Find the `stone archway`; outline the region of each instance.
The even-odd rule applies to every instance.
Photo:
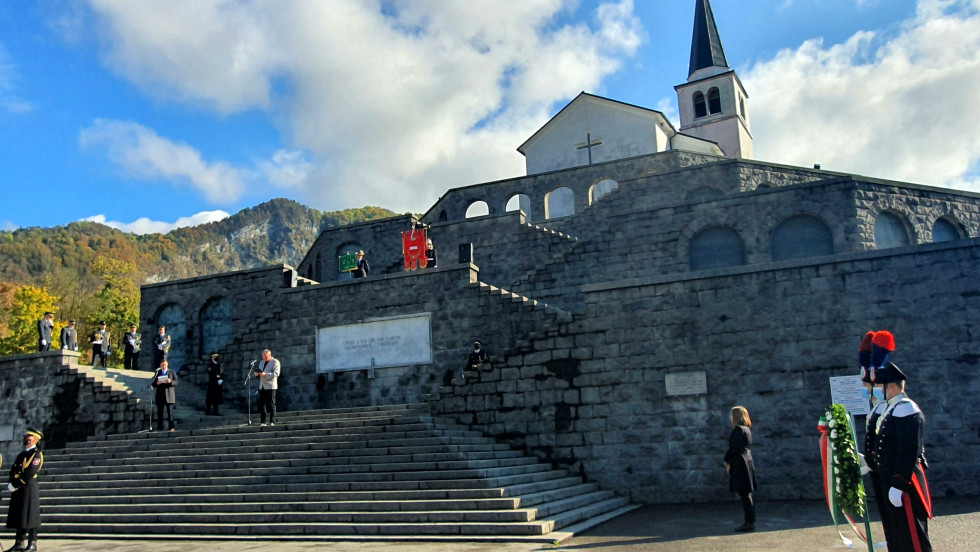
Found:
[[[182,308],[174,303],[169,303],[160,308],[155,318],[157,327],[161,325],[166,327],[166,333],[171,336],[171,345],[168,356],[168,365],[178,373],[187,363],[187,323],[186,316]]]
[[[211,353],[215,352],[221,347],[230,342],[233,336],[233,314],[231,304],[225,297],[217,297],[209,300],[202,309],[200,314],[201,342],[200,357],[207,359]]]

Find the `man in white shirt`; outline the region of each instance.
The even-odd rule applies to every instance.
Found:
[[[262,351],[262,360],[259,364],[258,371],[254,372],[255,377],[259,378],[259,395],[258,399],[260,414],[260,427],[265,427],[266,413],[269,412],[269,420],[270,426],[274,426],[276,407],[276,394],[278,386],[277,380],[281,371],[281,366],[279,360],[272,357],[270,350],[266,349]]]

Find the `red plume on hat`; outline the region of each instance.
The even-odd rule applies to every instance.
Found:
[[[864,382],[871,382],[870,375],[872,343],[875,333],[875,332],[869,330],[864,337],[859,347],[859,365],[861,368],[861,380]]]
[[[895,339],[892,333],[886,330],[882,330],[875,333],[872,340],[871,359],[872,381],[875,381],[875,371],[884,366],[890,355],[896,349]]]

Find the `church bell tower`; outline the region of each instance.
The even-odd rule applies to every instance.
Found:
[[[753,158],[753,140],[750,128],[748,109],[748,96],[735,71],[729,67],[715,22],[709,0],[696,0],[696,5],[689,71],[687,82],[676,86],[681,123],[680,132],[717,143],[728,158]]]

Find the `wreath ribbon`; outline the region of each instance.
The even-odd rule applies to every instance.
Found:
[[[834,473],[834,465],[839,464],[833,441],[830,437],[831,429],[825,416],[821,418],[817,428],[821,433],[819,444],[821,452],[824,492],[830,513],[836,529],[843,544],[849,548],[853,548],[853,541],[845,536],[841,530],[838,512],[842,514],[847,523],[862,542],[868,544],[869,550],[873,549],[868,537],[862,532],[850,514],[839,507],[836,490],[836,477]],[[849,424],[848,429],[852,442],[856,441],[852,415],[847,413]],[[845,428],[835,428],[842,431]],[[867,531],[870,535],[870,526]],[[858,485],[862,485],[859,480]]]

